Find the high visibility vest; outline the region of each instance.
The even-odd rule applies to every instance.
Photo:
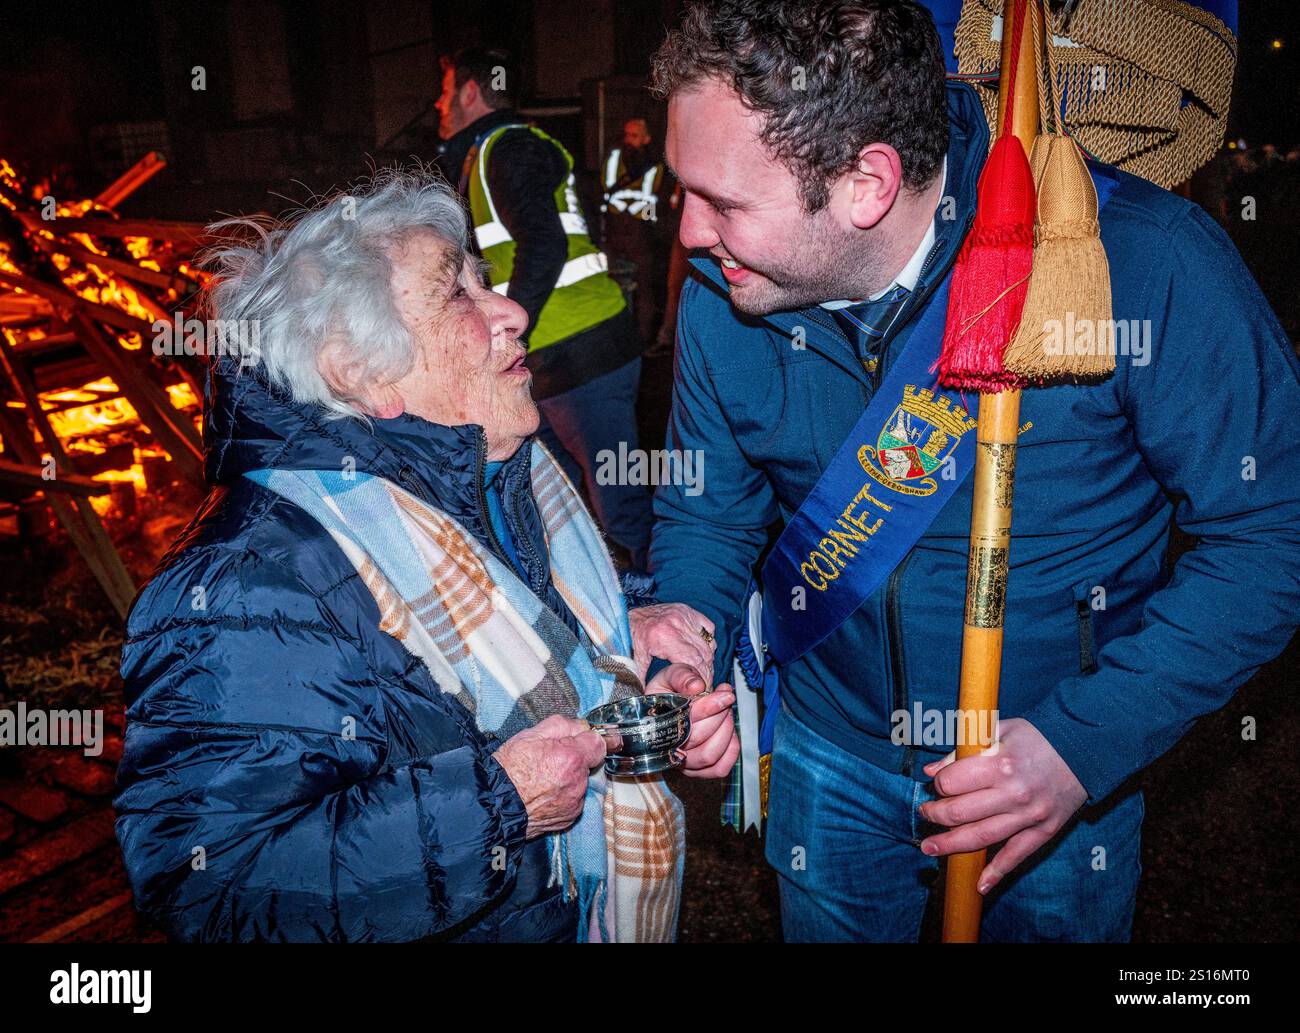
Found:
[[[605,162],[604,184],[605,188],[603,211],[613,210],[650,223],[657,222],[657,193],[662,182],[663,170],[662,163],[657,163],[647,169],[638,182],[619,187],[626,179],[627,173],[620,148],[614,148]]]
[[[562,152],[568,169],[567,180],[555,189],[554,200],[568,243],[567,260],[527,339],[532,352],[591,328],[619,313],[626,305],[621,288],[607,275],[608,257],[593,245],[576,195],[572,156],[559,142],[537,128],[518,123],[497,127],[481,143],[467,184],[476,244],[489,267],[489,277],[493,290],[506,295],[514,264],[516,244],[499,218],[488,187],[487,169],[493,147],[504,132],[524,127]]]

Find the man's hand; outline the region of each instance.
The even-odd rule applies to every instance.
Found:
[[[719,778],[728,774],[738,757],[740,746],[731,711],[735,698],[730,685],[722,684],[713,692],[691,704],[691,734],[684,748],[686,760],[682,769],[689,778]],[[685,664],[673,664],[658,673],[647,687],[646,693],[673,692],[692,697],[704,692],[708,683],[692,667]]]
[[[934,788],[944,798],[921,805],[920,814],[931,822],[950,827],[950,831],[923,839],[922,850],[931,856],[968,852],[1006,841],[981,874],[977,889],[983,895],[1053,836],[1087,799],[1087,792],[1044,736],[1028,720],[1010,719],[998,724],[998,742],[979,755],[954,761],[954,754],[925,766],[925,773],[934,776]]]
[[[633,658],[643,681],[653,658],[665,659],[672,662],[693,665],[702,677],[712,677],[715,647],[713,623],[697,611],[685,604],[673,603],[640,607],[629,611],[629,620],[633,641]],[[709,638],[701,634],[701,629],[707,631]]]
[[[604,740],[584,721],[554,715],[506,740],[494,754],[522,798],[528,815],[527,839],[562,830],[571,825],[580,815],[591,769],[603,761],[606,751]]]

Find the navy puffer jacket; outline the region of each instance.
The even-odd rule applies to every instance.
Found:
[[[370,592],[323,528],[298,507],[241,476],[257,467],[355,469],[389,479],[453,516],[490,549],[482,478],[486,439],[478,426],[442,427],[408,416],[386,421],[326,420],[316,409],[293,404],[253,374],[222,371],[212,378],[205,435],[211,495],[135,602],[122,660],[129,719],[118,780],[116,829],[138,906],[180,941],[397,941],[433,937],[498,941],[572,940],[577,910],[550,887],[547,839],[525,842],[525,806],[493,753],[501,744],[478,730],[469,712],[440,690],[423,663],[378,627],[379,613]],[[552,585],[524,447],[502,469],[504,514],[533,590],[572,624]]]

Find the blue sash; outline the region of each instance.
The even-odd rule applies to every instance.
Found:
[[[929,371],[940,353],[947,311],[949,275],[935,292],[884,381],[807,498],[787,524],[762,568],[764,642],[775,663],[785,665],[812,649],[833,632],[877,589],[922,535],[974,466],[977,394],[964,401],[960,392],[942,389]]]

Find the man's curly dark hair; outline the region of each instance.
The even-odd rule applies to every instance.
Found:
[[[948,142],[944,58],[931,14],[915,0],[702,0],[689,6],[680,25],[671,31],[654,58],[652,90],[661,100],[715,78],[734,88],[744,104],[764,117],[763,142],[799,179],[803,205],[812,214],[827,205],[829,182],[850,169],[864,145],[883,141],[899,153],[905,185],[918,190],[929,184],[939,171]]]

